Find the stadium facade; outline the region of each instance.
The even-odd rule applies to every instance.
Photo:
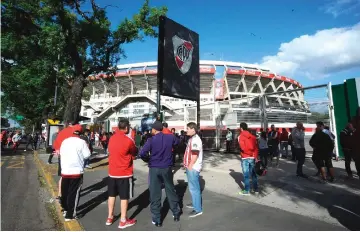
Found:
[[[301,84],[295,80],[277,74],[266,68],[256,65],[233,62],[200,60],[200,90],[201,112],[200,116],[202,129],[214,128],[221,123],[222,127],[236,128],[241,120],[249,123],[251,127],[260,128],[259,103],[259,96],[263,93],[270,93],[302,88]],[[89,84],[86,89],[91,98],[82,100],[81,115],[91,119],[85,123],[107,123],[108,131],[117,126],[118,117],[125,117],[129,118],[133,126],[139,126],[141,120],[145,114],[150,114],[156,111],[157,75],[157,61],[131,64],[118,65],[115,75],[98,74],[89,76]],[[305,100],[303,90],[293,92],[267,96],[265,105],[269,109],[267,115],[270,123],[274,123],[281,128],[293,127],[297,121],[304,121],[310,113],[308,104]],[[161,96],[162,109],[165,113],[165,119],[171,128],[184,129],[186,122],[197,119],[192,109],[196,109],[196,102],[169,97]],[[221,115],[219,124],[216,121],[214,115]],[[308,131],[313,130],[313,125],[306,126]],[[233,114],[237,117],[229,117]]]

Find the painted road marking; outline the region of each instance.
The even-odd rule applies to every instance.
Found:
[[[7,167],[8,168],[24,168],[24,161],[11,161]]]

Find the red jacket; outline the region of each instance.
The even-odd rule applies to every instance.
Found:
[[[133,141],[122,131],[116,131],[116,133],[110,138],[108,147],[109,155],[109,176],[116,178],[124,178],[133,176],[133,159],[136,154],[137,149]]]
[[[169,129],[164,127],[162,131],[163,134],[173,134]]]
[[[250,158],[252,157],[257,158],[258,156],[258,147],[257,138],[252,134],[248,131],[242,131],[239,136],[238,139],[239,144],[241,151],[240,153],[242,158]]]
[[[289,138],[289,133],[286,131],[285,131],[281,133],[280,136],[280,141],[282,141],[287,142]]]

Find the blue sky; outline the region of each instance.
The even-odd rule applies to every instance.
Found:
[[[353,27],[360,22],[360,0],[271,0],[256,0],[252,1],[230,0],[223,1],[209,0],[185,0],[181,1],[159,0],[153,0],[149,2],[153,6],[165,5],[169,8],[168,17],[197,32],[200,36],[200,59],[221,60],[262,64],[280,74],[288,76],[297,80],[305,86],[320,84],[329,82],[340,83],[347,78],[360,77],[360,58],[353,54],[348,57],[349,51],[358,51],[350,47],[356,38],[360,38],[360,29]],[[157,59],[157,39],[146,38],[144,42],[135,42],[124,46],[128,59],[123,59],[120,63],[127,63],[153,61]],[[127,1],[123,0],[116,4],[110,0],[101,0],[98,4],[103,5],[112,4],[120,8],[109,7],[108,15],[114,27],[126,17],[131,17],[142,6],[143,0]],[[277,56],[282,43],[290,43],[284,51],[286,57]],[[325,43],[330,49],[322,54],[318,54],[317,48],[321,48]],[[314,36],[308,42],[304,37],[299,41],[293,40],[305,35]],[[302,50],[296,54],[293,47]],[[323,34],[314,35],[318,31],[324,31]],[[336,57],[342,57],[345,61],[339,61]],[[318,56],[310,57],[312,52]],[[334,28],[345,31],[337,32]],[[341,48],[344,44],[348,44],[345,48]],[[291,66],[286,66],[290,60]],[[296,58],[300,53],[301,58]],[[338,44],[332,44],[335,40]],[[338,49],[333,49],[334,45]]]

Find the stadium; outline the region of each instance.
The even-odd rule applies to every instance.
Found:
[[[217,128],[238,128],[240,121],[245,121],[253,128],[260,128],[259,96],[263,93],[270,93],[303,88],[301,84],[295,80],[277,74],[266,68],[257,65],[233,62],[220,61],[200,60],[200,94],[201,105],[200,118],[202,130],[209,130]],[[126,117],[130,119],[132,126],[140,126],[140,122],[143,117],[156,111],[157,75],[157,61],[118,65],[115,74],[109,75],[103,73],[89,76],[89,83],[85,90],[90,98],[82,100],[82,106],[81,115],[91,119],[84,123],[105,123],[106,130],[110,131],[116,126],[119,117]],[[302,90],[292,92],[266,96],[267,117],[269,124],[273,123],[280,128],[286,128],[293,127],[297,121],[305,121],[310,114],[309,108]],[[178,130],[183,130],[188,121],[196,121],[196,102],[169,97],[161,96],[161,104],[165,119],[169,126]],[[305,125],[308,132],[313,131],[313,126]]]

